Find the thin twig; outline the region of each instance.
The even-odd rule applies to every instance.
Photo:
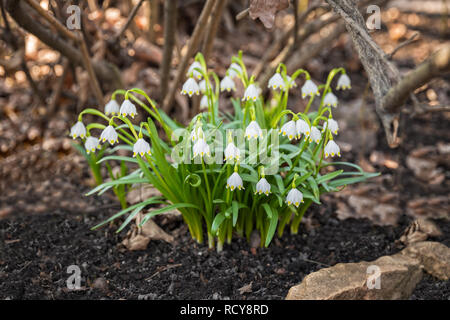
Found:
[[[87,48],[85,40],[81,32],[78,32],[78,42],[80,46],[83,59],[83,63],[88,74],[98,103],[101,105],[105,104],[104,103],[103,98],[103,94],[100,87],[97,77],[92,66],[91,60],[88,49]]]
[[[173,264],[171,265],[167,265],[161,268],[161,269],[156,272],[151,276],[145,279],[145,281],[149,281],[150,280],[159,274],[170,269],[180,267],[183,265],[181,264]]]
[[[418,111],[413,112],[410,117],[414,117],[422,115],[427,113],[434,112],[450,112],[450,106],[436,105],[438,106],[430,106],[422,107],[422,109]]]
[[[284,48],[270,63],[266,63],[260,70],[265,70],[265,72],[259,77],[259,81],[262,87],[265,88],[268,81],[273,74],[279,63],[283,62],[288,63],[288,59],[296,52],[293,46],[293,38],[291,38],[287,45]],[[318,32],[326,26],[338,20],[339,15],[328,14],[321,17],[320,19],[312,21],[301,28],[297,36],[297,43],[299,46],[303,43],[312,35]],[[304,51],[308,49],[309,51],[310,47],[305,47]]]
[[[255,67],[253,73],[258,78],[263,69],[265,69],[269,62],[269,60],[275,58],[276,54],[285,43],[289,41],[288,46],[291,45],[295,27],[291,25],[291,27],[283,32],[272,44],[269,48],[265,51],[263,56]],[[320,29],[324,26],[321,26],[321,21],[325,21],[327,19],[321,19],[324,17],[328,17],[324,14],[330,9],[328,4],[317,4],[310,7],[299,16],[298,21],[299,25],[302,25],[310,13],[318,9],[323,9],[328,10],[325,12],[315,20],[305,25],[298,30],[296,39],[297,45],[305,39],[305,37],[314,32],[315,26]],[[336,14],[332,20],[337,20],[338,16]],[[333,22],[331,21],[326,22],[327,24]]]
[[[163,102],[163,110],[167,113],[169,113],[173,107],[174,98],[177,90],[178,90],[178,86],[186,72],[188,65],[189,60],[193,55],[198,48],[200,42],[205,30],[204,26],[206,25],[207,20],[211,13],[213,7],[216,0],[208,0],[204,6],[202,11],[189,42],[187,50],[185,55],[183,56],[178,68],[178,71],[171,87]]]
[[[301,0],[293,0],[294,6],[293,5],[294,13],[294,37],[293,48],[296,49],[298,44],[297,43],[297,36],[300,25],[299,16],[299,1]]]
[[[30,72],[25,60],[24,48],[21,49],[20,47],[24,47],[24,44],[20,45],[13,33],[8,20],[2,0],[0,3],[2,16],[5,26],[5,31],[6,35],[5,36],[9,41],[13,49],[17,51],[19,50],[22,52],[20,56],[21,62],[20,62],[22,70],[25,74],[28,81],[33,91],[38,98],[41,104],[45,104],[45,97],[39,89]]]
[[[83,34],[79,31],[75,33],[71,32],[58,21],[55,17],[51,15],[45,10],[36,2],[33,0],[26,0],[27,3],[62,34],[74,41],[80,46],[83,63],[85,68],[88,73],[91,80],[96,98],[99,104],[103,105],[103,95],[95,73],[92,64],[91,60],[86,44]]]
[[[150,2],[150,11],[149,24],[148,37],[150,42],[154,43],[156,39],[155,29],[155,25],[158,23],[159,11],[159,0],[149,0]]]
[[[236,15],[236,19],[237,21],[241,20],[247,16],[249,15],[249,10],[251,9],[247,8]]]
[[[175,39],[177,20],[177,0],[166,0],[164,4],[164,38],[163,59],[160,70],[161,84],[161,100],[165,97],[167,92],[168,84],[170,77],[170,68],[172,60],[173,53],[173,49],[175,44]]]
[[[61,95],[62,90],[64,86],[64,82],[70,68],[68,67],[70,67],[68,59],[64,58],[63,59],[63,64],[62,62],[63,72],[61,76],[58,80],[55,88],[52,95],[48,108],[48,112],[49,114],[53,114],[56,110],[56,106],[58,102]]]
[[[59,21],[53,16],[51,15],[36,2],[33,0],[26,0],[27,3],[33,8],[45,19],[63,35],[70,39],[76,41],[78,40],[76,35],[70,31]]]
[[[208,32],[203,45],[202,50],[206,62],[208,62],[208,59],[212,50],[214,39],[216,36],[218,28],[220,24],[224,8],[226,7],[228,0],[223,0],[219,1],[216,1],[215,5],[213,9],[213,13],[210,18],[208,22],[207,28]]]
[[[6,5],[5,9],[20,27],[35,36],[48,46],[57,51],[69,59],[74,66],[79,65],[83,66],[83,59],[81,51],[77,48],[69,41],[64,37],[60,37],[58,32],[56,33],[45,25],[41,23],[30,14],[34,9],[28,5],[25,1],[9,0],[5,0]],[[121,88],[123,85],[120,74],[116,66],[104,60],[100,60],[91,62],[96,73],[104,82],[110,82],[114,88]],[[66,29],[67,33],[63,31],[60,32],[66,35],[71,34],[70,39],[77,37]]]
[[[396,53],[402,48],[418,40],[416,39],[419,35],[419,32],[415,32],[410,38],[401,43],[390,53],[385,55],[385,58],[389,60],[391,60]]]
[[[128,28],[135,17],[144,0],[140,0],[134,7],[131,12],[126,22],[116,34],[114,35],[113,40],[114,44],[119,39]]]

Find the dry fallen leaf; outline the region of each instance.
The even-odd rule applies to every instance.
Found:
[[[128,203],[131,205],[141,202],[151,197],[157,196],[161,196],[161,193],[155,188],[151,186],[138,186],[133,188],[127,193],[127,194],[126,198]]]
[[[150,238],[140,235],[132,235],[132,236],[123,240],[122,243],[127,249],[131,251],[140,250],[144,250],[146,249],[149,242],[150,242]]]
[[[250,17],[254,20],[258,18],[261,20],[265,27],[269,29],[273,28],[276,13],[289,7],[289,0],[251,0],[250,2],[249,13]]]
[[[406,228],[399,240],[401,242],[406,245],[421,241],[425,241],[429,236],[436,237],[442,235],[440,229],[431,221],[427,219],[420,218],[412,222],[411,225]]]
[[[151,219],[149,220],[140,228],[137,227],[143,219],[144,215],[141,211],[135,219],[137,224],[133,228],[133,230],[128,233],[126,238],[121,243],[129,250],[145,250],[150,240],[161,240],[165,241],[169,243],[173,243],[174,237],[168,234],[164,231]]]
[[[245,293],[251,293],[252,291],[252,282],[250,282],[250,283],[238,289],[239,292],[242,296]]]
[[[141,235],[153,240],[161,240],[165,241],[171,244],[174,240],[173,236],[172,236],[168,234],[164,231],[151,219],[150,219],[142,226],[141,231]]]

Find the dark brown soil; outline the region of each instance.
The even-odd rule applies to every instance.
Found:
[[[248,243],[242,239],[236,239],[219,254],[193,242],[185,230],[174,245],[158,241],[151,242],[146,251],[130,252],[118,245],[124,234],[115,234],[116,227],[106,228],[99,231],[89,231],[91,227],[109,215],[108,210],[86,215],[61,212],[19,217],[0,221],[0,299],[212,299],[283,299],[291,286],[300,282],[307,274],[340,262],[356,262],[362,260],[373,260],[383,255],[392,254],[400,250],[394,243],[411,219],[403,216],[398,227],[384,227],[373,225],[368,219],[356,219],[338,220],[330,213],[332,208],[322,209],[320,213],[318,208],[313,208],[308,216],[308,223],[303,224],[298,235],[286,235],[281,239],[275,239],[268,249],[257,249],[256,254],[252,254]],[[412,299],[450,299],[450,282],[442,282],[427,275],[412,295]],[[82,272],[81,290],[69,291],[66,287],[66,279],[71,275],[66,272],[69,265],[78,265]],[[450,246],[450,221],[436,220],[445,236],[437,240]],[[251,283],[251,292],[240,293],[239,289]]]

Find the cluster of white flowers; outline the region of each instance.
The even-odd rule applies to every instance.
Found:
[[[277,72],[270,78],[268,84],[268,88],[272,88],[274,90],[280,89],[281,90],[289,89],[293,88],[297,86],[296,84],[289,75],[286,75],[286,82],[284,79],[282,75],[278,72]]]
[[[115,117],[134,117],[137,113],[136,107],[130,100],[125,99],[120,107],[114,98],[105,105],[104,115],[112,115],[109,125],[104,128],[99,138],[91,136],[89,132],[82,122],[80,116],[79,121],[70,129],[70,135],[74,139],[78,138],[85,139],[84,145],[87,153],[95,152],[95,150],[101,148],[101,143],[108,142],[112,145],[119,142],[119,135],[112,120]],[[279,130],[279,134],[291,140],[304,136],[306,141],[320,143],[324,133],[331,132],[328,137],[330,138],[324,149],[324,157],[340,156],[340,148],[333,140],[333,134],[337,135],[339,128],[338,124],[331,116],[330,110],[330,116],[322,127],[322,133],[315,124],[311,124],[295,115],[293,119],[286,122]],[[188,78],[184,84],[181,93],[190,97],[204,93],[200,103],[200,108],[207,108],[209,104],[209,90],[207,79],[202,79],[202,65],[196,61],[190,66],[187,74]],[[225,152],[225,161],[232,161],[236,162],[234,171],[227,179],[226,188],[232,191],[244,189],[243,181],[238,172],[241,152],[230,136]],[[210,148],[208,144],[199,118],[190,135],[190,139],[194,142],[192,149],[194,157],[201,157],[210,156]],[[237,89],[233,78],[243,76],[243,70],[238,64],[232,63],[228,69],[225,76],[220,82],[220,90],[229,92]],[[288,75],[281,75],[278,71],[269,80],[268,87],[274,90],[287,90],[296,87],[295,81]],[[262,130],[255,118],[253,109],[252,118],[245,130],[245,136],[248,140],[262,138],[263,134]],[[149,143],[145,141],[140,133],[133,146],[133,157],[151,155],[151,148]],[[293,184],[291,189],[287,194],[285,202],[289,205],[297,207],[304,202],[302,192]],[[261,96],[261,88],[251,80],[244,93],[242,101],[255,101]],[[311,97],[320,95],[318,86],[308,77],[301,89],[302,97]],[[264,175],[263,168],[260,179],[255,185],[255,194],[268,196],[271,192],[271,186]],[[338,98],[329,90],[323,98],[323,105],[329,107],[337,107]],[[350,80],[346,74],[342,74],[338,81],[337,89],[347,89],[351,87]],[[196,80],[201,80],[199,85]]]
[[[313,142],[319,144],[323,134],[328,128],[332,134],[336,135],[339,129],[338,124],[335,120],[330,117],[323,125],[322,133],[316,125],[311,125],[303,119],[291,120],[285,123],[278,132],[283,136],[286,136],[290,141],[296,138],[300,139],[303,134],[306,141]],[[200,92],[206,93],[206,81],[202,80],[198,86],[194,78],[202,79],[200,72],[196,72],[195,68],[202,68],[199,63],[194,62],[189,69],[188,74],[189,77],[183,86],[182,93],[191,96]],[[234,78],[242,75],[243,70],[238,64],[232,63],[228,69],[225,76],[220,82],[220,90],[229,92],[236,89]],[[193,149],[194,156],[201,156],[210,155],[210,149],[203,136],[203,132],[200,126],[191,131],[191,139],[195,143]],[[268,88],[275,90],[284,90],[296,87],[295,81],[288,75],[282,76],[278,71],[270,79],[268,83]],[[262,130],[256,120],[252,120],[245,129],[245,136],[248,140],[253,139],[262,138]],[[301,89],[302,97],[320,96],[319,87],[308,77]],[[251,82],[245,90],[242,101],[256,101],[259,97],[261,93],[260,87],[255,83]],[[293,187],[289,192],[286,198],[286,203],[298,207],[303,201],[303,195],[297,188]],[[229,142],[225,150],[225,161],[234,161],[238,162],[240,157],[240,151],[232,141]],[[235,172],[227,179],[227,188],[232,191],[236,189],[240,190],[244,188],[242,179],[236,169]],[[331,138],[324,149],[325,157],[332,156],[340,156],[340,150],[338,145]],[[271,186],[263,176],[256,185],[256,193],[269,195]],[[329,106],[336,107],[338,102],[337,98],[330,90],[323,98],[323,106]],[[347,75],[343,74],[338,81],[337,89],[345,89],[350,88],[350,80]],[[202,109],[208,107],[208,98],[205,94],[201,99],[200,106]]]
[[[82,139],[86,138],[84,145],[87,153],[95,152],[96,149],[101,149],[101,143],[109,142],[111,146],[119,142],[119,135],[114,127],[111,123],[103,129],[99,138],[87,135],[87,130],[80,119],[70,130],[70,134],[75,140],[78,136]],[[132,102],[127,99],[125,99],[120,107],[115,99],[111,99],[105,106],[104,111],[105,115],[109,115],[126,117],[129,116],[132,118],[137,114],[136,106]],[[143,138],[138,138],[136,142],[133,146],[133,154],[134,158],[139,153],[142,157],[145,154],[151,155],[150,146]]]

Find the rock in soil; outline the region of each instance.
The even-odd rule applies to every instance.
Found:
[[[336,300],[345,299],[358,300],[362,299],[379,300],[408,299],[422,278],[422,273],[419,261],[415,259],[399,254],[389,256],[384,256],[372,262],[346,263],[341,263],[329,268],[324,268],[305,277],[301,284],[291,288],[286,298],[288,300]]]
[[[441,280],[450,280],[450,249],[445,245],[438,242],[426,241],[421,242],[417,242],[412,244],[405,249],[401,251],[401,254],[417,259],[418,259],[426,272]]]
[[[355,219],[337,220],[330,205],[321,214],[323,207],[312,206],[305,216],[311,223],[309,228],[302,224],[297,235],[286,234],[281,238],[276,237],[267,249],[255,248],[254,255],[250,253],[251,245],[241,238],[233,238],[231,245],[225,245],[222,254],[209,249],[207,244],[196,244],[182,222],[164,229],[174,236],[176,230],[180,230],[173,245],[161,240],[151,240],[146,249],[141,251],[126,251],[119,244],[126,236],[125,232],[115,234],[123,219],[95,231],[89,229],[117,212],[121,208],[109,208],[106,203],[103,210],[77,212],[61,210],[35,215],[18,215],[15,211],[0,221],[0,299],[210,299],[214,297],[225,299],[284,299],[290,287],[301,282],[306,275],[337,263],[348,263],[374,260],[381,256],[397,254],[403,248],[395,246],[395,242],[410,223],[411,218],[400,218],[398,227],[375,225],[367,219]],[[450,282],[426,276],[414,293],[414,299],[450,299]],[[81,269],[81,290],[70,290],[65,287],[69,275],[66,268],[75,264]],[[442,231],[442,237],[429,239],[450,245],[450,222],[444,219],[434,220]],[[103,278],[107,284],[107,291],[100,290],[89,285],[97,278]],[[251,291],[240,294],[239,289],[243,288],[252,282]]]

